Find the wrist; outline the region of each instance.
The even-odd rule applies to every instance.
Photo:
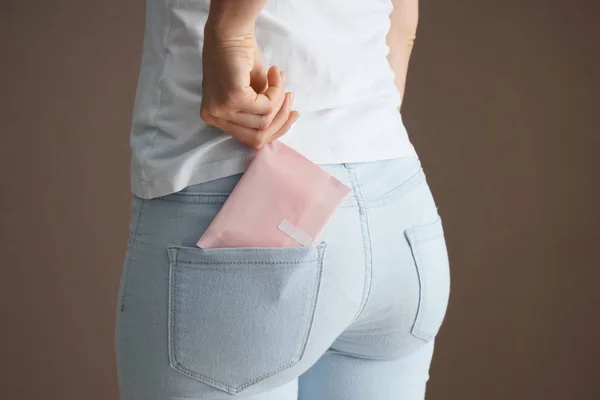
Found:
[[[253,36],[255,26],[254,22],[247,22],[246,24],[233,22],[230,20],[213,20],[209,17],[206,23],[204,30],[205,35],[217,39],[231,39],[235,38]]]
[[[256,17],[253,13],[243,12],[237,7],[225,7],[218,1],[212,1],[210,10],[204,30],[206,34],[210,35],[216,38],[233,38],[243,36],[253,35],[255,27]]]

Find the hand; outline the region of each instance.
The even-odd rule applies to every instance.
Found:
[[[253,34],[246,34],[233,37],[220,37],[206,29],[203,51],[202,103],[199,114],[203,120],[242,142],[257,149],[285,134],[298,117],[299,113],[291,110],[293,94],[285,91],[285,74],[273,66],[266,72],[260,56],[260,51]]]

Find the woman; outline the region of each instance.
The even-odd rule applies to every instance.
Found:
[[[417,18],[417,0],[148,0],[145,41],[131,133],[133,194],[130,234],[118,299],[116,345],[121,400],[227,399],[280,400],[423,400],[435,338],[445,315],[449,291],[448,261],[441,220],[416,153],[403,126],[399,110]],[[218,263],[195,245],[242,174],[256,149],[276,139],[283,141],[353,189],[327,226],[318,245],[301,248],[217,249]]]

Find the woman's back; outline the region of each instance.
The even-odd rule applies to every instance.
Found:
[[[390,26],[391,0],[270,0],[256,19],[255,36],[266,66],[276,65],[286,73],[286,85],[294,94],[294,107],[303,115],[281,140],[318,164],[371,161],[415,154],[397,109],[400,102],[400,95],[394,83],[394,74],[387,60],[388,49],[386,38]],[[251,149],[203,121],[198,114],[202,97],[202,51],[205,25],[210,7],[210,0],[147,0],[146,34],[132,126],[132,191],[139,196],[148,198],[166,194],[182,189],[188,185],[242,172],[253,153]]]

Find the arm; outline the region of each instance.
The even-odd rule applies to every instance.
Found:
[[[390,16],[391,24],[387,37],[387,43],[390,48],[388,56],[388,60],[395,74],[395,82],[402,99],[404,98],[405,85],[409,61],[415,39],[418,22],[418,0],[393,0],[393,10]]]

